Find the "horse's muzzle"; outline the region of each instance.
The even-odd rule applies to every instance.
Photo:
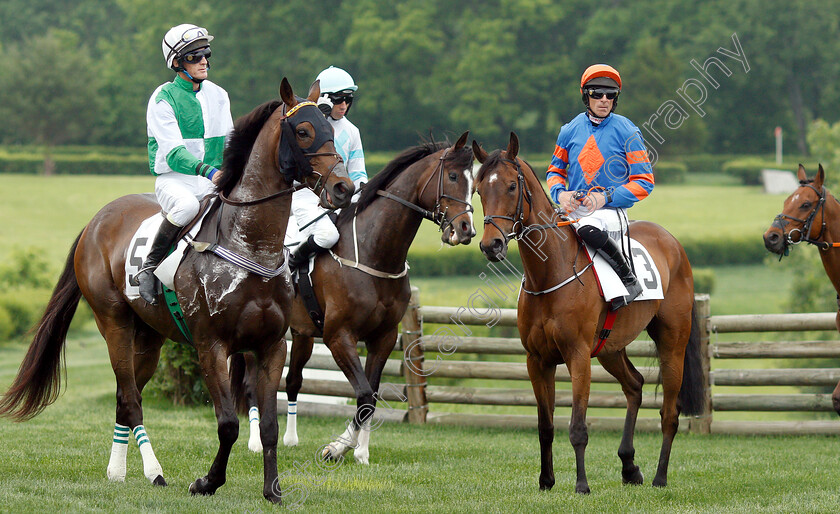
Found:
[[[474,226],[470,223],[469,219],[462,219],[464,220],[452,222],[443,230],[442,237],[442,242],[453,246],[460,244],[468,245],[476,233]],[[461,217],[467,218],[465,215]]]
[[[779,231],[773,230],[772,228],[763,235],[765,247],[770,252],[780,255],[784,252],[786,244],[786,237]]]
[[[322,206],[332,209],[345,207],[349,205],[353,194],[355,191],[355,187],[352,182],[347,183],[343,182],[338,182],[331,188],[324,188],[321,193],[320,198]]]
[[[501,238],[493,238],[486,246],[483,240],[478,244],[487,259],[492,262],[496,262],[500,261],[506,257],[507,250],[507,246]]]

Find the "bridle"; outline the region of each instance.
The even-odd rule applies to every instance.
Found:
[[[553,217],[548,223],[525,225],[524,205],[526,201],[532,208],[532,195],[527,186],[523,172],[519,162],[505,158],[500,158],[500,161],[511,164],[516,167],[519,193],[516,210],[513,216],[495,215],[486,215],[484,219],[485,226],[489,224],[495,227],[504,239],[506,247],[511,239],[519,241],[532,232],[551,229],[556,230],[561,227],[570,225],[576,221],[565,217],[563,211],[559,207],[554,210]],[[522,278],[522,290],[531,295],[538,296],[553,292],[576,280],[592,265],[591,261],[580,271],[576,270],[577,254],[572,263],[572,276],[549,288],[537,291],[532,291],[525,288],[525,274]],[[496,223],[497,219],[512,222],[511,232],[507,233]],[[581,253],[582,243],[576,252]]]
[[[392,200],[413,210],[420,213],[424,218],[433,222],[439,226],[439,230],[443,232],[453,224],[454,220],[464,214],[469,214],[475,211],[472,204],[465,200],[454,197],[445,193],[443,189],[444,162],[451,148],[446,148],[440,158],[435,171],[429,177],[424,184],[417,198],[422,198],[428,186],[433,178],[437,175],[438,179],[436,202],[433,210],[428,210],[404,199],[382,190],[378,190],[376,194],[385,198]],[[447,220],[448,207],[446,210],[442,209],[442,199],[447,199],[465,205],[464,210]]]
[[[331,175],[337,165],[343,161],[342,157],[336,152],[307,152],[299,146],[294,135],[294,128],[289,120],[293,116],[299,112],[303,114],[309,114],[306,110],[300,111],[304,107],[311,106],[315,107],[316,116],[306,116],[300,121],[314,121],[306,118],[314,118],[319,121],[318,116],[322,118],[325,124],[327,123],[316,104],[310,101],[304,101],[287,110],[287,105],[283,106],[284,111],[281,123],[281,137],[278,143],[278,165],[280,172],[288,183],[296,181],[301,183],[258,199],[246,201],[229,200],[221,191],[218,196],[223,203],[234,206],[248,206],[260,204],[295,192],[307,187],[304,183],[305,178],[313,174],[319,176],[314,185],[310,188],[317,196],[321,196]],[[333,156],[337,159],[325,174],[314,169],[308,160],[319,156]],[[316,134],[316,139],[307,149],[314,147],[321,147],[332,138],[325,135],[318,137],[324,131],[323,127]],[[331,136],[332,130],[327,126],[327,131]]]
[[[822,217],[822,222],[819,233],[816,238],[807,237],[811,232],[812,225],[818,213],[823,210],[826,198],[826,191],[824,186],[818,189],[812,185],[812,180],[800,181],[801,187],[807,187],[813,190],[817,194],[818,199],[817,203],[804,220],[782,213],[778,214],[770,226],[780,229],[784,237],[785,250],[789,245],[796,245],[805,242],[812,244],[823,250],[827,250],[840,245],[829,243],[825,241],[820,241],[827,228],[824,214]],[[788,219],[802,224],[802,228],[795,228],[785,233],[785,228],[789,223]],[[794,241],[791,236],[797,232],[800,236],[798,240]],[[786,250],[783,255],[787,253]]]

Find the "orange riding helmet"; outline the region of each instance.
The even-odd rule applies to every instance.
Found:
[[[588,67],[581,76],[580,89],[582,96],[582,100],[587,109],[589,108],[588,99],[585,90],[585,86],[607,89],[616,89],[620,95],[622,83],[619,72],[611,66],[604,64],[595,64]],[[614,111],[618,101],[618,96],[616,96],[611,112]]]

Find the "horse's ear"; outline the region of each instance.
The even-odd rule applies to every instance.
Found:
[[[507,150],[507,158],[511,160],[515,160],[518,154],[519,150],[519,141],[517,135],[511,131],[509,144]]]
[[[799,163],[799,167],[797,173],[797,177],[799,181],[803,183],[807,181],[807,176],[803,165]]]
[[[476,140],[473,140],[472,145],[473,152],[475,157],[480,163],[484,163],[488,156],[487,152],[484,150]]]
[[[320,95],[320,83],[319,79],[316,79],[311,86],[308,95],[307,99],[310,101],[315,102],[317,101]]]
[[[814,180],[814,185],[818,190],[822,187],[824,182],[825,174],[824,170],[821,164],[819,164],[818,171],[816,176]]]
[[[281,82],[279,90],[280,95],[282,102],[288,107],[292,107],[297,104],[295,96],[291,86],[286,77],[284,77]]]
[[[466,131],[461,135],[452,148],[455,151],[462,149],[466,144],[469,135],[469,131]]]

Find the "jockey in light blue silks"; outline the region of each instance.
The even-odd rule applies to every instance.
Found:
[[[182,24],[170,29],[163,38],[162,49],[166,66],[176,72],[175,80],[160,85],[150,97],[147,109],[148,143],[150,170],[156,177],[155,194],[164,214],[163,220],[137,278],[140,296],[150,304],[157,305],[156,280],[153,272],[174,242],[180,229],[198,215],[200,198],[215,192],[213,180],[221,178],[219,171],[222,162],[225,139],[233,127],[228,95],[224,89],[207,80],[211,53],[209,43],[215,38],[204,28],[189,24]]]
[[[580,218],[574,225],[580,238],[598,253],[614,268],[628,292],[627,296],[614,298],[610,307],[614,310],[628,304],[643,292],[627,260],[615,242],[623,233],[622,220],[627,221],[626,209],[648,196],[654,187],[654,177],[641,132],[629,119],[614,113],[621,90],[621,77],[615,69],[605,64],[595,64],[586,69],[581,78],[580,88],[583,102],[587,109],[561,128],[547,176],[551,198],[573,218]]]
[[[352,103],[357,87],[349,73],[342,69],[331,66],[316,76],[320,83],[321,96],[318,101],[319,106],[334,130],[334,141],[336,149],[343,160],[350,177],[359,193],[362,186],[368,179],[365,167],[363,149],[359,129],[346,118]],[[338,241],[339,235],[334,223],[327,214],[328,211],[319,205],[319,198],[308,188],[293,193],[292,210],[286,239],[287,243],[301,241],[291,254],[290,264],[296,268],[312,254],[331,248]]]

